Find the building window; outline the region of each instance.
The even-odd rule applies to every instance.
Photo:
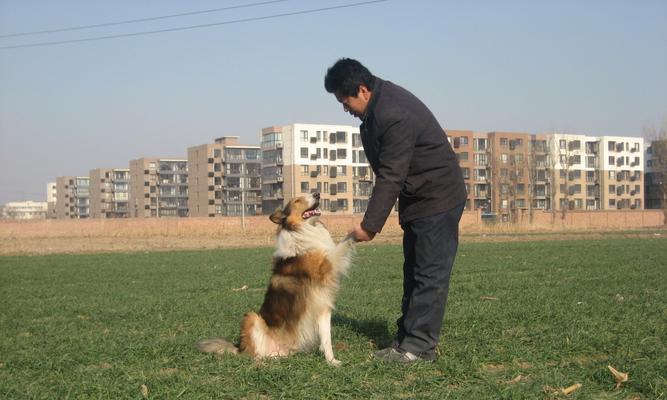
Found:
[[[460,161],[467,161],[468,159],[468,152],[462,152],[458,154],[458,156]]]
[[[346,159],[347,156],[346,149],[337,149],[337,159]]]
[[[301,158],[308,158],[308,148],[306,147],[301,147],[300,150],[300,154]]]
[[[301,165],[300,168],[302,177],[303,176],[307,176],[309,173],[309,166],[307,165]]]
[[[300,133],[301,142],[308,142],[309,138],[309,134],[307,130],[301,130]]]
[[[309,182],[301,182],[301,193],[308,193],[309,191]]]
[[[561,139],[560,141],[559,139],[559,149],[563,150],[567,148],[567,143],[565,139]]]
[[[338,182],[337,185],[337,189],[338,193],[346,193],[347,191],[347,183],[345,182]]]

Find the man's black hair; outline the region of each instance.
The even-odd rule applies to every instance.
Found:
[[[360,85],[364,85],[371,91],[375,82],[375,78],[368,69],[356,60],[348,58],[341,58],[331,67],[327,71],[325,78],[325,89],[330,93],[347,97],[347,96],[356,97],[358,94]]]

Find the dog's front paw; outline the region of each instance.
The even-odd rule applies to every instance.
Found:
[[[342,364],[342,362],[334,358],[335,359],[327,360],[327,361],[330,365],[336,367],[340,367]]]

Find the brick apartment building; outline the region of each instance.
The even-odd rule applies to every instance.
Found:
[[[339,213],[348,214],[365,212],[372,187],[373,175],[364,153],[358,128],[351,126],[296,123],[284,126],[273,126],[262,129],[261,137],[262,163],[262,209],[266,214],[283,205],[283,201],[304,193],[317,192],[321,193],[320,207],[323,213]]]
[[[130,161],[129,172],[130,176],[129,193],[129,217],[145,218],[154,217],[188,217],[187,203],[188,199],[188,161],[184,159],[150,158],[141,158]]]
[[[188,185],[189,189],[188,202],[189,216],[196,217],[235,216],[261,214],[262,210],[261,183],[261,151],[259,146],[254,145],[240,145],[237,135],[215,139],[214,143],[201,145],[188,148],[188,164],[189,172]]]
[[[125,218],[129,217],[129,193],[130,169],[97,168],[90,171],[90,218]]]
[[[448,138],[458,156],[468,191],[466,210],[478,210],[495,214],[504,221],[513,220],[519,213],[530,210],[581,210],[638,209],[642,208],[644,174],[643,165],[643,138],[637,138],[602,136],[598,137],[561,134],[543,134],[535,135],[517,132],[495,132],[483,133],[461,130],[447,130]]]
[[[89,177],[62,176],[56,179],[56,193],[55,216],[59,219],[84,219],[89,217]]]

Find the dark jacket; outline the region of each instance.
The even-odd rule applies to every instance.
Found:
[[[368,160],[376,176],[374,188],[361,227],[372,232],[380,232],[398,197],[399,201],[399,222],[403,224],[415,219],[434,215],[451,209],[463,203],[467,196],[461,170],[457,158],[448,141],[444,131],[428,108],[416,97],[405,89],[390,82],[376,78],[371,97],[360,130],[363,146]]]

